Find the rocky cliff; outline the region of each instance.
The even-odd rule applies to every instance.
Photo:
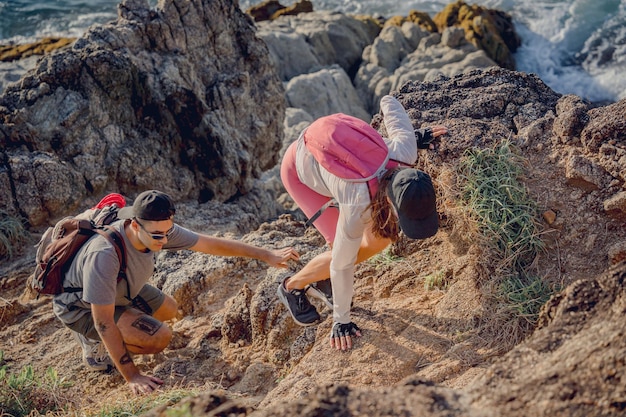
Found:
[[[180,411],[192,415],[317,416],[321,415],[432,416],[620,416],[625,412],[624,313],[623,279],[626,274],[626,203],[624,159],[626,155],[626,100],[599,108],[574,96],[560,96],[535,76],[490,65],[482,67],[456,65],[479,50],[463,41],[456,29],[423,36],[420,28],[410,22],[372,34],[369,24],[348,16],[320,12],[304,17],[284,16],[266,25],[280,25],[276,32],[252,23],[226,1],[181,3],[164,0],[155,11],[142,2],[124,1],[117,23],[90,31],[85,40],[100,38],[95,56],[117,56],[103,46],[110,42],[114,51],[134,46],[117,44],[111,33],[150,33],[140,22],[158,22],[170,15],[196,22],[209,11],[239,18],[241,34],[233,29],[211,40],[239,51],[257,51],[270,85],[285,101],[275,109],[260,101],[245,102],[223,117],[228,129],[238,126],[237,139],[249,131],[245,122],[252,108],[259,118],[277,110],[281,126],[277,128],[273,154],[262,159],[277,161],[283,148],[317,115],[318,106],[295,100],[315,90],[316,97],[333,97],[326,110],[348,108],[366,115],[376,96],[391,92],[404,104],[415,128],[443,122],[450,130],[433,151],[421,151],[418,166],[432,175],[438,194],[441,230],[425,241],[401,240],[384,256],[357,266],[353,317],[365,333],[351,352],[335,352],[328,347],[331,313],[320,304],[321,323],[305,329],[295,325],[275,296],[277,282],[301,266],[293,263],[288,271],[271,269],[253,260],[220,258],[188,253],[160,253],[154,283],[175,296],[181,307],[180,317],[171,323],[175,337],[162,354],[138,356],[135,363],[167,381],[162,389],[196,388],[200,395],[150,411],[148,415],[163,416]],[[245,196],[222,204],[217,197],[201,205],[197,193],[211,182],[186,164],[172,145],[207,132],[178,131],[174,102],[166,100],[172,77],[196,86],[196,77],[186,78],[165,62],[148,42],[117,62],[134,69],[143,56],[163,78],[142,81],[165,115],[159,124],[140,124],[154,141],[151,149],[137,148],[118,161],[102,157],[115,170],[139,157],[132,185],[105,178],[105,190],[117,186],[126,193],[145,186],[176,184],[170,174],[146,183],[137,180],[149,162],[187,168],[195,180],[176,194],[181,201],[177,221],[205,233],[235,235],[249,242],[270,247],[295,246],[305,263],[325,247],[317,231],[304,228],[301,214],[283,193],[274,167],[263,171]],[[508,140],[523,163],[520,178],[537,207],[538,231],[545,245],[530,267],[554,292],[536,322],[501,314],[489,300],[501,260],[494,260],[466,217],[457,191],[459,163],[468,150],[490,149]],[[26,246],[22,257],[0,264],[0,334],[5,363],[12,372],[30,363],[39,374],[51,365],[75,384],[64,392],[67,403],[85,413],[128,402],[128,392],[119,373],[95,374],[83,369],[78,348],[50,311],[49,299],[30,300],[22,294],[32,263],[32,249]],[[87,177],[78,168],[78,144],[55,148],[45,140],[36,148],[36,137],[54,131],[79,138],[51,115],[49,100],[76,96],[46,73],[67,64],[52,55],[2,96],[2,132],[9,207],[22,207],[22,201],[47,201],[23,190],[38,190],[45,179],[13,168],[37,157]],[[332,58],[334,49],[326,40],[343,30],[358,38],[347,43],[353,48],[374,39],[346,71],[345,62],[319,61],[320,49]],[[112,66],[89,66],[90,59],[81,64],[81,79],[94,80],[110,71],[128,80]],[[296,50],[311,58],[311,66],[281,76],[296,59]],[[107,120],[137,121],[136,115],[105,106]],[[108,93],[77,101],[91,108],[113,103]],[[274,203],[277,195],[282,207],[280,217],[255,207]],[[267,89],[260,85],[230,100],[235,103]],[[119,86],[116,102],[131,102],[132,93]],[[58,87],[38,94],[33,78]],[[284,67],[274,72],[271,61],[289,55]],[[427,286],[433,275],[445,277],[445,285]],[[384,132],[380,114],[373,113],[372,125]],[[75,62],[83,44],[78,41],[69,55]],[[247,65],[221,49],[230,64]],[[185,50],[164,53],[184,61]],[[271,41],[272,33],[298,44]],[[79,117],[73,117],[69,126],[82,126]],[[171,132],[159,143],[156,132]],[[390,49],[395,45],[413,45],[408,49]],[[145,178],[157,178],[154,166]],[[123,149],[115,141],[107,149]],[[212,131],[226,131],[216,123]],[[428,67],[437,56],[438,67]]]
[[[2,149],[2,167],[0,171],[0,204],[8,208],[10,213],[23,215],[34,227],[82,205],[85,198],[115,189],[129,195],[156,185],[176,197],[204,202],[215,199],[222,202],[251,191],[255,177],[276,164],[281,143],[284,108],[284,91],[269,59],[266,45],[256,37],[251,21],[232,1],[166,1],[158,11],[151,10],[145,0],[128,0],[119,5],[119,19],[109,25],[95,27],[70,47],[46,56],[21,80],[6,88],[0,100],[0,142]]]

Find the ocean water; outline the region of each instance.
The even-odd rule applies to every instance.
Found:
[[[522,40],[522,45],[515,54],[518,70],[536,74],[554,90],[562,94],[575,94],[594,102],[611,102],[626,98],[626,0],[480,0],[465,2],[506,11],[512,16],[516,29]],[[0,44],[30,41],[42,36],[80,36],[91,24],[107,22],[116,19],[117,0],[0,0]],[[386,16],[407,15],[411,9],[426,12],[433,16],[454,0],[311,0],[315,10],[334,10],[343,12]],[[255,0],[240,0],[242,10],[260,2]],[[294,4],[294,0],[280,2],[285,5]],[[156,6],[157,0],[150,0],[150,4]]]

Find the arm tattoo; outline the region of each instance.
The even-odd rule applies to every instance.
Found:
[[[97,327],[98,333],[102,334],[106,333],[107,329],[108,329],[106,324],[102,322],[98,322],[97,325]]]
[[[159,329],[162,325],[162,323],[150,316],[143,315],[131,324],[132,326],[145,333],[151,336],[155,334]]]

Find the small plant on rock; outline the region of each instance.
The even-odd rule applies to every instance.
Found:
[[[490,278],[481,284],[491,315],[489,323],[484,325],[483,330],[491,334],[491,339],[506,346],[517,344],[530,332],[536,322],[541,307],[555,290],[532,271],[537,256],[545,250],[539,229],[539,213],[536,204],[530,197],[521,179],[525,162],[507,139],[492,148],[467,150],[459,164],[458,173],[461,205],[466,208],[467,219],[475,224],[474,229],[478,231],[478,240],[487,260],[486,267],[489,271]]]
[[[0,416],[9,415],[15,417],[28,416],[59,412],[69,409],[73,403],[69,396],[65,391],[71,384],[59,378],[57,372],[52,368],[48,368],[42,377],[36,375],[34,369],[30,366],[26,366],[16,373],[10,373],[6,365],[1,365],[0,370]]]
[[[19,252],[19,247],[27,241],[28,235],[27,231],[22,221],[13,216],[9,215],[6,211],[0,209],[0,258],[11,259]]]

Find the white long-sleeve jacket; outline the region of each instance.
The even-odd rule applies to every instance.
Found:
[[[333,315],[334,322],[346,324],[351,322],[350,309],[352,299],[355,263],[365,228],[372,221],[369,207],[370,199],[367,183],[348,182],[332,174],[319,165],[307,149],[301,136],[298,142],[296,156],[296,166],[299,179],[309,187],[320,194],[334,198],[339,206],[339,218],[332,250],[332,258],[330,269],[334,306]],[[381,99],[380,106],[388,136],[384,139],[390,151],[390,158],[413,166],[417,159],[417,146],[415,134],[409,118],[400,102],[389,94]]]

